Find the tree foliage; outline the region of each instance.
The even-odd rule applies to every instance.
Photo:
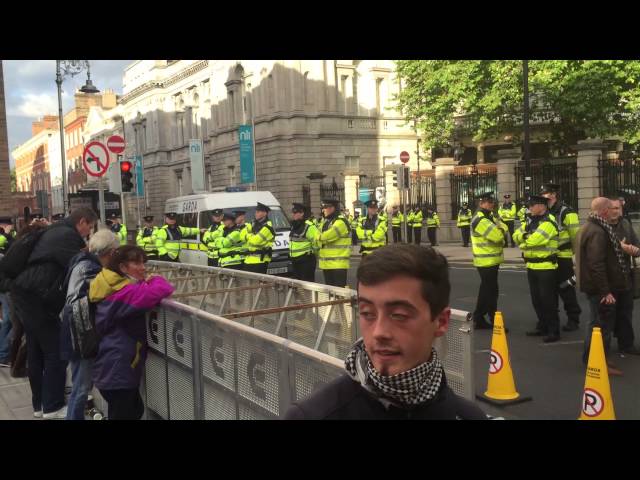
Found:
[[[507,132],[514,134],[514,144],[519,143],[522,128],[523,88],[522,60],[465,60],[457,61],[435,60],[403,60],[396,62],[403,89],[397,97],[402,114],[410,121],[416,120],[418,129],[423,132],[425,149],[450,144],[463,133],[463,128],[454,116],[464,114],[466,131],[476,142],[499,137]],[[620,137],[633,144],[640,141],[640,61],[608,60],[531,60],[529,64],[529,87],[532,125],[540,121],[548,122],[548,127],[540,130],[556,146],[572,145],[580,138]]]

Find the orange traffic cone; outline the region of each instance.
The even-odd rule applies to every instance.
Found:
[[[599,327],[594,327],[592,335],[586,374],[586,377],[582,402],[582,410],[579,420],[616,420],[615,415],[610,386],[601,330]]]
[[[497,405],[504,405],[518,403],[531,400],[530,396],[525,397],[521,396],[516,389],[511,366],[509,353],[503,318],[501,312],[496,312],[494,320],[487,389],[483,395],[478,395],[478,399]]]

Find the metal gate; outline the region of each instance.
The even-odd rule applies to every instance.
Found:
[[[600,158],[599,163],[600,194],[604,196],[623,196],[626,201],[625,209],[629,212],[636,212],[640,211],[640,159],[631,156],[625,152],[620,152],[623,154],[618,157],[613,159],[605,158]]]
[[[453,172],[450,177],[451,187],[451,210],[452,220],[456,220],[459,211],[463,203],[468,203],[470,209],[475,211],[476,207],[476,200],[478,196],[488,191],[496,192],[497,188],[497,171],[493,169],[482,171],[478,171],[475,166],[470,168],[468,172],[459,173]]]
[[[321,200],[326,199],[324,198],[339,200],[340,204],[344,207],[345,193],[345,189],[344,185],[338,185],[336,182],[334,176],[332,183],[328,184],[321,184],[320,187]]]
[[[410,178],[409,191],[409,207],[412,208],[420,207],[422,209],[430,208],[437,209],[436,192],[436,179],[434,174],[432,175],[423,175]]]
[[[530,194],[538,194],[539,190],[543,183],[555,183],[560,185],[560,193],[565,203],[569,205],[577,211],[578,207],[578,198],[577,191],[578,187],[577,176],[577,160],[575,156],[546,159],[539,159],[531,160],[531,189]],[[520,162],[515,166],[516,186],[516,200],[518,205],[523,204],[526,200],[525,183],[525,167],[524,162]]]

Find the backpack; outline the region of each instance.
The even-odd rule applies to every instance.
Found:
[[[0,261],[0,272],[7,278],[14,279],[26,269],[29,259],[36,245],[43,234],[47,229],[41,228],[27,234],[23,237],[14,241],[5,255]]]

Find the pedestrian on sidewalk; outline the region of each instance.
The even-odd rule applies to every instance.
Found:
[[[516,246],[513,238],[514,230],[515,219],[517,215],[516,209],[516,205],[511,201],[511,194],[505,194],[503,203],[498,210],[498,215],[503,223],[507,225],[512,249]]]
[[[345,361],[346,374],[339,377],[301,401],[292,404],[283,419],[296,420],[312,419],[323,420],[399,420],[403,419],[428,420],[482,420],[488,418],[475,404],[454,394],[448,385],[443,366],[434,345],[437,339],[443,339],[449,326],[451,311],[449,306],[450,288],[448,265],[445,257],[433,249],[414,245],[399,244],[382,247],[364,258],[357,271],[359,316],[359,322],[362,338],[357,341]]]
[[[95,320],[96,330],[100,337],[98,352],[94,362],[93,377],[94,383],[108,404],[108,418],[112,420],[137,420],[143,417],[144,405],[139,392],[141,376],[144,369],[147,353],[146,314],[174,292],[174,288],[163,277],[155,276],[146,277],[145,266],[146,257],[143,250],[137,246],[127,245],[117,249],[106,266],[89,285],[89,300],[93,303],[97,303]]]
[[[401,232],[402,228],[402,224],[404,220],[404,215],[399,210],[398,206],[392,206],[392,223],[393,239],[393,243],[401,243],[402,237]]]
[[[528,198],[530,216],[528,222],[517,230],[514,234],[514,240],[522,251],[522,255],[527,267],[527,275],[532,303],[538,320],[535,329],[526,333],[527,336],[544,336],[543,342],[548,344],[560,340],[560,322],[558,314],[558,286],[557,275],[558,263],[557,259],[558,251],[558,227],[553,216],[549,214],[547,207],[548,201],[546,197],[533,195]]]
[[[66,282],[66,302],[62,312],[61,343],[61,359],[69,361],[72,375],[72,390],[68,400],[66,420],[84,420],[88,396],[93,386],[92,373],[95,352],[92,357],[87,351],[78,351],[75,347],[79,346],[78,339],[74,342],[72,332],[77,332],[76,326],[88,321],[95,323],[95,306],[89,303],[88,295],[90,282],[108,263],[115,250],[120,246],[120,239],[118,235],[108,229],[101,229],[91,237],[88,246],[88,251],[77,254],[70,262]]]
[[[421,234],[423,223],[423,213],[421,208],[418,205],[413,212],[412,223],[413,237],[415,245],[420,245],[421,241]]]
[[[611,362],[609,353],[612,334],[615,330],[616,312],[616,304],[631,288],[630,277],[624,250],[612,226],[608,223],[611,202],[608,198],[598,197],[591,202],[591,211],[586,223],[581,227],[578,236],[579,249],[576,253],[577,279],[580,290],[585,293],[588,299],[591,314],[587,329],[582,360],[585,365],[588,359],[593,328],[598,326],[601,330],[609,374],[619,376],[623,373]]]
[[[28,259],[27,267],[15,280],[12,287],[11,297],[14,302],[17,314],[23,322],[26,335],[29,381],[32,393],[32,404],[35,416],[47,419],[64,419],[66,415],[64,394],[67,362],[60,358],[60,320],[59,315],[65,302],[66,292],[62,291],[62,286],[69,261],[86,246],[85,240],[93,231],[98,217],[94,211],[88,208],[79,208],[72,211],[70,216],[48,227],[36,243]]]
[[[471,223],[471,234],[473,258],[473,263],[479,274],[481,281],[475,309],[473,313],[474,327],[478,329],[487,329],[492,328],[498,301],[499,292],[498,277],[499,267],[504,261],[504,255],[503,250],[507,240],[507,227],[493,213],[495,202],[492,191],[483,193],[479,197],[479,206]],[[484,317],[488,315],[488,321]]]
[[[617,237],[621,242],[624,253],[624,261],[628,270],[629,280],[629,286],[633,283],[631,264],[631,258],[640,256],[640,242],[629,220],[623,217],[623,210],[622,203],[619,198],[615,197],[610,199],[609,217],[608,221]],[[614,331],[618,344],[618,351],[622,354],[640,355],[640,350],[634,346],[634,339],[635,339],[632,322],[634,304],[633,293],[633,289],[629,289],[619,294],[616,300],[615,307],[615,326]]]
[[[427,225],[427,232],[430,244],[432,247],[438,245],[437,238],[437,230],[440,226],[440,220],[437,212],[431,207],[427,209],[427,219],[426,217]]]

